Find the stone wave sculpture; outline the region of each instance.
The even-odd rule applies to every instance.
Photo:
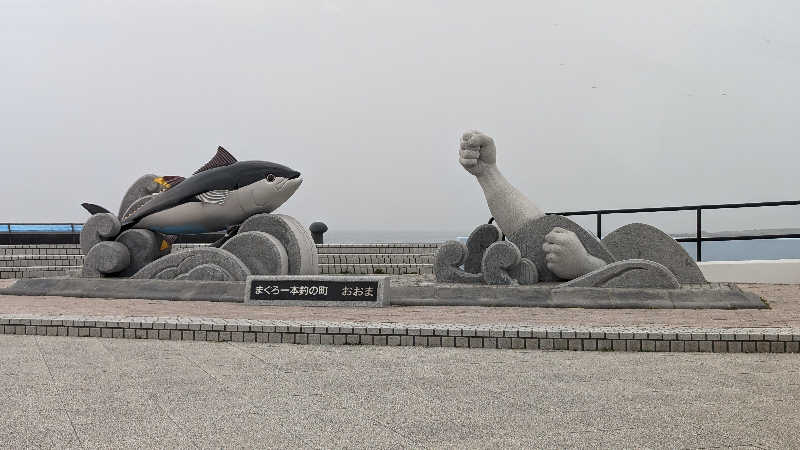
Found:
[[[647,224],[632,224],[624,226],[600,240],[566,217],[555,215],[545,215],[531,200],[512,185],[498,169],[496,149],[493,139],[478,131],[469,131],[462,136],[459,152],[459,163],[479,182],[497,225],[483,224],[474,230],[465,245],[457,241],[449,241],[439,248],[435,259],[434,270],[437,281],[462,283],[513,284],[530,284],[538,282],[566,282],[565,287],[679,288],[681,283],[694,284],[707,283],[700,269],[679,243],[658,229]],[[507,241],[502,241],[503,234],[507,237]]]
[[[138,279],[160,279],[226,281],[244,281],[248,275],[315,275],[319,273],[318,257],[317,250],[309,231],[291,216],[267,214],[260,214],[248,218],[240,227],[238,233],[219,248],[205,247],[181,251],[159,259],[145,266],[132,277]]]

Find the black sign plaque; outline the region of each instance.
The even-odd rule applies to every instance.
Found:
[[[307,305],[334,306],[338,304],[359,306],[383,306],[383,298],[385,291],[385,285],[388,281],[387,277],[323,276],[253,276],[248,278],[245,302],[266,305],[272,304],[289,305]]]

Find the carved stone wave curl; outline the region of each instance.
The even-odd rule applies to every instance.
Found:
[[[242,260],[226,250],[209,247],[204,247],[171,254],[150,263],[132,277],[134,279],[199,280],[201,274],[207,274],[216,281],[243,281],[252,273]]]
[[[143,279],[155,278],[160,279],[219,281],[244,281],[248,275],[316,274],[319,270],[317,250],[309,232],[294,218],[282,215],[260,214],[249,218],[240,226],[238,234],[223,244],[221,248],[206,247],[182,251],[159,259],[142,268],[132,278]]]
[[[80,235],[80,244],[83,255],[88,255],[89,251],[98,243],[104,241],[111,240],[119,234],[121,226],[118,218],[113,213],[102,213],[92,215],[83,226]]]
[[[437,281],[442,282],[465,283],[485,283],[493,285],[508,285],[516,283],[523,285],[534,284],[539,281],[537,266],[530,259],[522,258],[520,250],[512,243],[508,241],[501,241],[501,232],[495,225],[485,224],[476,228],[471,234],[466,244],[458,241],[448,241],[439,247],[434,258],[434,273]]]

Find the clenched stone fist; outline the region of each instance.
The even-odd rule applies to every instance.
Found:
[[[487,168],[495,165],[496,161],[496,151],[495,144],[492,138],[478,131],[473,130],[464,133],[461,139],[459,153],[459,162],[468,172],[478,177],[485,172]]]
[[[545,237],[543,249],[546,253],[545,259],[547,267],[560,278],[570,280],[578,277],[604,266],[605,262],[589,254],[575,233],[560,227],[555,227]]]

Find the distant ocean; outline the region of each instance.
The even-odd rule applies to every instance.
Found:
[[[719,242],[715,241],[702,243],[702,261],[770,260],[783,259],[800,259],[800,239],[774,239],[768,240],[735,241]],[[419,242],[435,243],[450,240],[460,240],[465,241],[471,230],[457,231],[360,231],[332,230],[324,234],[325,243],[396,243]],[[11,232],[40,231],[69,232],[73,230],[70,225],[11,225]],[[696,244],[691,242],[681,244],[693,258],[696,258]],[[6,225],[0,225],[0,232],[8,231]],[[81,225],[75,225],[75,231],[80,231]]]
[[[702,247],[702,261],[767,260],[788,259],[800,259],[800,239],[774,239],[772,240],[733,241],[719,241],[703,242]],[[471,231],[367,231],[337,231],[331,230],[324,235],[325,243],[376,243],[411,242],[443,242],[447,240],[465,240]],[[685,241],[682,245],[692,257],[696,259],[696,243]]]

